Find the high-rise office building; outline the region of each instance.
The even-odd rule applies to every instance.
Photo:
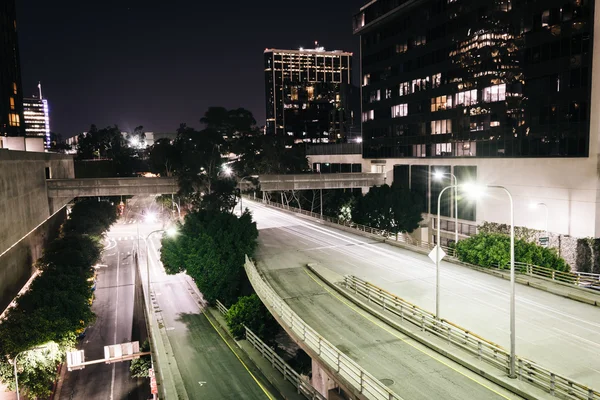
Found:
[[[503,186],[513,195],[515,224],[548,232],[553,245],[568,237],[600,237],[600,174],[600,114],[593,111],[600,109],[600,29],[600,0],[372,0],[354,16],[354,30],[361,40],[361,71],[363,150],[362,169],[386,174],[386,182],[399,184],[421,195],[424,224],[415,234],[424,240],[454,240],[454,216],[458,214],[460,238],[474,233],[482,222],[510,223],[510,208],[507,196],[501,190],[491,189],[486,197],[471,201],[466,190],[459,190],[458,206],[455,210],[451,191],[446,191],[441,203],[442,237],[436,238],[436,219],[439,192],[453,181],[450,174],[455,175],[459,183],[475,181],[483,185]],[[326,155],[319,157],[311,156],[311,163],[329,162]],[[546,215],[542,206],[532,210],[529,205],[541,203],[549,210]],[[442,180],[434,179],[434,172],[444,174]]]
[[[328,142],[345,141],[347,133],[353,124],[352,97],[358,95],[357,90],[353,90],[351,74],[352,53],[340,51],[327,51],[321,47],[313,49],[288,50],[266,49],[264,53],[266,101],[266,134],[292,136],[296,142]]]
[[[41,85],[38,85],[39,89],[39,97],[24,98],[23,105],[25,135],[29,137],[44,137],[44,147],[49,149],[51,142],[49,116],[49,109],[47,100],[42,97]]]
[[[17,33],[17,28],[15,4],[14,0],[3,0],[0,4],[0,135],[5,136],[16,136],[24,134],[23,123],[23,98],[21,84],[21,77]]]

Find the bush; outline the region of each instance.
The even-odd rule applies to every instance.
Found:
[[[240,297],[238,301],[230,307],[229,311],[225,315],[225,319],[231,332],[236,339],[240,339],[244,337],[245,333],[245,326],[262,339],[266,341],[272,341],[279,329],[279,327],[276,321],[255,293],[249,296]]]
[[[130,367],[131,378],[149,378],[149,369],[152,365],[150,355],[146,355],[133,360],[132,361]],[[150,346],[148,340],[145,340],[140,347],[140,352],[146,352],[150,351]]]
[[[465,240],[459,241],[456,246],[457,256],[461,261],[485,267],[497,266],[506,267],[510,261],[510,237],[505,235],[499,234],[480,233]],[[550,249],[542,247],[534,243],[527,242],[523,240],[515,240],[515,261],[524,263],[531,264],[566,272],[571,270],[565,260],[559,257],[555,249]]]
[[[77,201],[71,210],[70,217],[63,226],[63,232],[68,233],[86,234],[95,236],[99,236],[111,226],[118,219],[117,211],[117,207],[109,202],[105,201],[99,201],[95,198],[85,198]]]

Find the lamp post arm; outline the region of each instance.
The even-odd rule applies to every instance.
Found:
[[[441,199],[443,194],[447,189],[451,189],[456,188],[456,184],[443,188],[438,196],[437,211],[437,234],[436,257],[436,314],[436,318],[440,320],[440,260],[439,253],[441,246],[441,229],[440,225],[441,205]]]

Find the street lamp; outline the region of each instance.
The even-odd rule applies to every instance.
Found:
[[[549,211],[548,206],[544,203],[534,203],[530,204],[530,206],[531,209],[536,209],[541,206],[543,206],[545,209],[545,227],[546,237],[549,237],[548,222],[549,224]]]
[[[441,199],[444,192],[448,189],[453,189],[457,190],[457,185],[452,185],[446,187],[442,189],[438,197],[437,212],[437,236],[436,255],[435,253],[436,261],[436,289],[435,298],[436,302],[435,309],[436,319],[440,320],[440,260],[441,238],[440,216],[441,212]]]
[[[18,376],[17,363],[17,359],[20,354],[34,350],[42,350],[47,348],[46,344],[43,346],[35,347],[31,349],[24,350],[18,353],[15,357],[13,361],[14,368],[15,384],[16,390],[17,400],[20,400],[20,396],[18,384]]]
[[[516,342],[515,319],[515,268],[514,264],[515,260],[514,237],[514,204],[512,195],[506,187],[495,185],[488,185],[487,188],[493,188],[503,190],[508,195],[510,203],[510,287],[511,285],[510,294],[510,359],[509,378],[516,378],[515,368],[516,366]]]
[[[224,175],[229,176],[231,176],[233,172],[232,168],[229,166],[225,164],[222,167],[222,171]]]
[[[242,197],[242,183],[243,183],[245,179],[252,178],[256,179],[257,177],[258,179],[258,175],[252,175],[248,176],[242,177],[238,184],[240,192],[240,216],[243,212]]]
[[[455,228],[455,244],[458,243],[458,185],[458,181],[456,177],[453,173],[449,172],[446,173],[438,170],[433,173],[434,178],[438,181],[441,181],[445,175],[449,175],[451,178],[451,180],[454,179],[454,206]],[[438,212],[438,228],[439,226],[439,221],[440,221]],[[438,203],[438,210],[439,208],[439,201]],[[439,239],[439,233],[438,236]]]

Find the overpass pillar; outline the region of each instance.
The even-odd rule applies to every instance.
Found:
[[[311,383],[314,388],[319,391],[319,393],[329,400],[345,399],[339,395],[339,387],[336,383],[327,373],[315,359],[312,359],[312,376]]]

